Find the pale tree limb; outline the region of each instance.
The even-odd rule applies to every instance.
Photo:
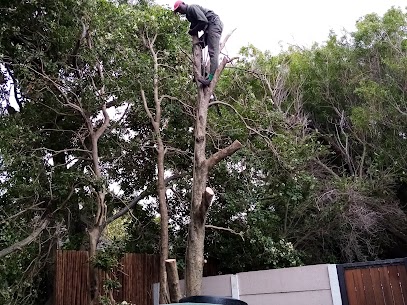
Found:
[[[29,236],[22,240],[12,245],[11,246],[0,251],[0,258],[12,253],[18,250],[20,250],[24,247],[28,245],[35,240],[48,225],[51,221],[47,218],[45,218],[38,227],[38,228],[33,231]]]
[[[278,160],[279,161],[281,162],[281,159],[277,151],[270,140],[268,136],[264,135],[258,130],[248,125],[245,119],[237,110],[237,109],[228,103],[221,101],[213,101],[215,102],[210,102],[208,105],[209,107],[217,104],[224,105],[231,108],[238,116],[245,125],[246,128],[259,136],[266,142],[271,150]]]
[[[161,123],[162,113],[161,102],[163,98],[159,96],[159,85],[160,81],[159,76],[159,65],[158,50],[157,52],[154,45],[157,37],[157,32],[152,40],[144,35],[143,36],[144,45],[149,49],[153,62],[153,98],[155,106],[154,116],[148,107],[146,98],[143,89],[140,89],[145,110],[151,122],[155,139],[157,155],[157,179],[156,183],[160,216],[160,258],[159,277],[160,289],[159,298],[160,304],[169,304],[170,298],[167,287],[168,285],[166,267],[166,261],[169,255],[168,210],[166,197],[165,168],[164,162],[167,149],[163,141],[161,130],[162,128]]]
[[[212,225],[205,225],[205,228],[211,229],[220,230],[226,231],[239,236],[241,237],[244,242],[244,232],[237,232],[232,229],[228,228],[221,227]]]
[[[11,216],[7,216],[7,219],[0,221],[0,225],[10,221],[10,220],[19,216],[30,210],[37,210],[39,209],[34,209],[38,206],[44,203],[44,201],[42,201],[38,203],[33,205],[30,207]]]
[[[144,108],[147,114],[147,115],[153,124],[155,121],[155,120],[149,108],[148,109],[147,101],[145,95],[145,93],[143,89],[140,90],[140,91],[143,103]]]
[[[206,93],[208,93],[210,92],[209,96],[213,94],[212,93],[219,79],[222,72],[227,64],[230,63],[239,58],[239,57],[228,58],[224,57],[216,71],[214,75],[213,79],[210,84],[211,85],[207,87]]]
[[[226,44],[229,39],[233,34],[236,30],[238,28],[234,28],[231,32],[228,33],[220,44],[220,50],[221,52],[224,48]]]
[[[102,112],[104,117],[104,121],[102,125],[95,133],[96,140],[98,140],[101,136],[106,130],[109,125],[110,119],[110,118],[107,112],[107,107],[105,102],[102,106]],[[104,97],[105,91],[105,89],[103,68],[99,61],[98,61],[96,65],[102,84],[102,86],[100,90],[100,95]]]

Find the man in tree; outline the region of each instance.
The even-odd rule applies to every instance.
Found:
[[[176,1],[174,5],[174,12],[184,15],[190,23],[190,30],[187,32],[192,36],[197,36],[199,31],[203,31],[204,33],[200,38],[200,45],[203,49],[207,44],[210,61],[210,70],[207,78],[197,80],[205,86],[208,86],[212,80],[219,63],[219,56],[220,50],[219,46],[223,28],[223,24],[218,15],[213,12],[198,5],[188,5],[181,1]]]

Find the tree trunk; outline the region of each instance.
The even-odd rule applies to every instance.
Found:
[[[106,186],[103,182],[101,186],[95,187],[97,210],[93,224],[89,229],[89,260],[96,256],[97,245],[100,239],[102,233],[106,225],[107,211],[108,210],[106,202]],[[92,149],[91,153],[93,165],[94,175],[96,182],[101,182],[103,181],[103,177],[99,160],[98,145],[98,141],[108,127],[110,119],[106,109],[106,103],[102,107],[102,112],[104,116],[104,121],[101,127],[99,127],[95,132],[90,119],[87,119],[88,129],[89,130],[92,142]],[[99,296],[99,281],[96,269],[91,262],[89,265],[90,287],[90,293],[91,297],[90,301],[90,305],[97,304]],[[103,81],[103,74],[100,66],[98,65],[100,75]]]
[[[159,67],[157,54],[154,48],[154,43],[157,35],[152,38],[143,37],[143,43],[149,50],[154,63],[154,70],[153,87],[155,110],[155,116],[150,110],[143,90],[141,90],[141,95],[144,107],[153,127],[155,137],[157,146],[157,188],[160,216],[160,269],[159,273],[160,283],[160,304],[165,304],[169,303],[168,285],[167,280],[166,265],[166,261],[168,258],[169,249],[168,224],[168,213],[166,197],[166,185],[164,177],[165,168],[164,167],[164,163],[166,151],[162,138],[160,130],[161,126],[161,100],[159,96],[159,80],[158,71]]]
[[[194,135],[195,140],[194,147],[194,156],[193,179],[192,197],[188,235],[186,253],[185,288],[187,296],[196,295],[200,294],[201,290],[202,274],[203,274],[205,226],[206,213],[202,214],[200,208],[204,191],[206,186],[208,170],[206,164],[206,157],[205,153],[206,143],[206,135],[207,115],[209,99],[205,99],[204,89],[198,84],[198,90],[196,107]],[[195,79],[201,79],[200,71],[202,56],[201,48],[197,44],[197,37],[193,36],[193,41],[194,45],[193,50]]]
[[[97,304],[98,302],[97,303],[99,296],[99,280],[96,268],[94,266],[90,260],[89,264],[89,270],[90,292],[90,305]],[[89,252],[88,250],[89,255],[89,259],[92,260],[96,255],[97,246],[101,233],[100,228],[99,226],[95,226],[90,230],[89,231]]]
[[[205,191],[209,169],[226,157],[231,155],[242,146],[237,140],[231,145],[213,155],[208,159],[206,157],[206,137],[207,117],[209,102],[221,72],[228,61],[224,59],[215,74],[214,78],[209,86],[204,88],[197,82],[198,89],[195,113],[195,124],[194,135],[195,139],[194,148],[194,157],[193,178],[192,197],[186,254],[185,287],[187,296],[199,295],[201,292],[204,256],[205,222],[206,222],[207,212],[213,196],[212,190]],[[198,42],[198,37],[193,36],[193,49],[194,71],[195,81],[202,78],[201,72],[202,52]]]
[[[168,246],[169,242],[168,231],[168,213],[166,199],[166,188],[164,178],[164,165],[165,149],[163,144],[161,138],[158,138],[158,179],[157,183],[158,191],[159,202],[160,216],[160,223],[161,227],[160,234],[160,304],[165,304],[169,303],[169,300],[167,288],[167,280],[166,267],[165,263],[168,258],[169,249]]]

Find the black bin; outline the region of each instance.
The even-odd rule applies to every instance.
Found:
[[[200,296],[192,296],[183,298],[179,300],[179,303],[208,303],[212,304],[233,305],[248,305],[246,302],[232,298],[222,297],[198,295]]]

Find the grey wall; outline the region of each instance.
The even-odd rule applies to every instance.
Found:
[[[336,271],[336,265],[318,265],[299,267],[279,269],[239,273],[235,275],[225,275],[203,278],[202,294],[205,295],[232,297],[243,300],[250,305],[342,305]],[[183,291],[184,285],[183,280],[180,283]],[[156,299],[154,305],[159,304]],[[158,288],[155,283],[156,292]]]
[[[328,265],[317,265],[310,266],[280,269],[261,271],[242,273],[238,274],[239,290],[240,299],[246,302],[250,305],[333,305],[328,269]]]

